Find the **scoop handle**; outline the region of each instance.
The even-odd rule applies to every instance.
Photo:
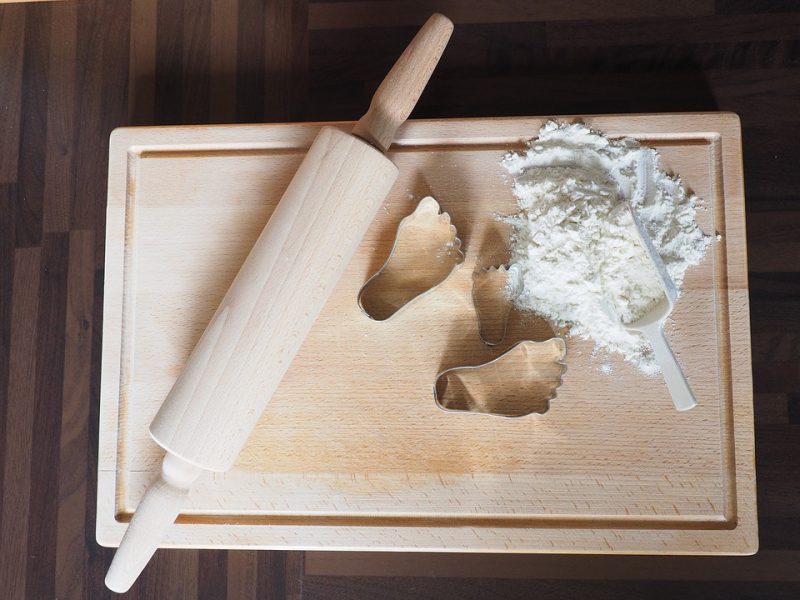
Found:
[[[675,408],[679,411],[688,411],[697,405],[696,398],[676,358],[664,335],[662,322],[657,322],[640,329],[648,338],[652,346],[656,361],[660,366],[665,381],[672,397]]]
[[[397,129],[409,116],[437,65],[453,30],[453,23],[443,15],[435,13],[426,22],[415,36],[379,86],[372,99],[368,110],[355,126],[353,130],[354,134],[385,152],[391,144]]]

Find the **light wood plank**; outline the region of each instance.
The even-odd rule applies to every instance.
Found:
[[[166,542],[176,546],[213,542],[235,547],[448,549],[595,552],[748,553],[756,546],[747,288],[744,252],[744,221],[738,120],[730,114],[591,117],[590,124],[613,135],[631,134],[658,148],[668,168],[678,171],[710,209],[699,213],[703,229],[723,234],[701,266],[690,272],[671,336],[701,404],[690,412],[677,414],[661,381],[645,379],[619,361],[614,364],[615,380],[596,374],[590,344],[568,340],[568,373],[549,414],[542,419],[488,420],[437,411],[431,396],[432,380],[444,368],[487,361],[506,348],[489,349],[480,342],[469,296],[471,274],[488,245],[495,212],[514,212],[515,203],[498,161],[544,122],[539,118],[408,122],[391,153],[402,175],[231,472],[201,480],[185,514]],[[121,130],[112,142],[108,233],[100,480],[102,509],[97,532],[102,543],[117,543],[125,524],[106,520],[116,513],[125,521],[156,473],[163,454],[146,433],[152,417],[318,129],[315,125]],[[433,193],[450,214],[466,247],[465,265],[435,291],[380,325],[365,318],[354,302],[360,287],[385,259],[398,222],[422,195]],[[122,280],[125,243],[137,264]],[[636,422],[619,436],[623,422]],[[117,406],[120,382],[125,402]]]

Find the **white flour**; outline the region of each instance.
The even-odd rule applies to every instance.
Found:
[[[639,216],[676,287],[680,290],[687,267],[700,263],[710,238],[704,235],[695,221],[696,197],[687,193],[680,180],[660,170],[658,152],[631,139],[613,140],[583,125],[548,122],[524,153],[507,155],[502,163],[514,179],[513,189],[521,212],[507,219],[514,225],[510,261],[518,266],[521,292],[514,301],[520,308],[537,313],[578,336],[594,340],[598,350],[618,352],[648,375],[659,372],[644,337],[627,332],[620,321],[634,321],[662,296],[662,288],[651,261],[640,242],[627,202]]]

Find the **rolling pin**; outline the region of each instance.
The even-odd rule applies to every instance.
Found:
[[[166,452],[160,476],[148,489],[135,512],[104,580],[108,588],[119,593],[128,590],[147,564],[188,499],[193,483],[205,471],[222,472],[231,468],[262,413],[352,257],[398,175],[398,169],[385,155],[398,127],[407,119],[430,77],[453,31],[451,20],[435,13],[415,36],[376,91],[368,110],[349,134],[332,127],[323,126],[186,363],[183,370],[150,425],[150,435]]]

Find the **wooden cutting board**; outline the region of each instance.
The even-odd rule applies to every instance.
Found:
[[[505,343],[492,349],[481,342],[470,292],[474,270],[504,261],[506,231],[493,215],[514,212],[515,202],[499,159],[537,134],[544,118],[409,121],[389,154],[400,169],[400,178],[231,472],[205,477],[164,546],[181,547],[604,553],[742,554],[757,550],[750,344],[740,126],[735,114],[710,113],[584,117],[580,119],[612,136],[630,135],[658,149],[665,163],[702,199],[698,219],[706,233],[718,235],[700,266],[689,270],[667,334],[697,395],[700,406],[686,413],[676,412],[661,378],[649,379],[614,356],[612,376],[599,370],[608,357],[593,355],[591,343],[568,338],[565,379],[547,414],[514,419],[440,411],[433,399],[435,375],[450,367],[486,363],[522,339],[544,340],[553,334],[549,324],[533,317],[513,319]],[[319,124],[126,128],[113,133],[110,148],[98,497],[97,538],[102,545],[116,546],[147,485],[156,477],[163,452],[148,436],[148,425],[319,128]],[[451,216],[465,247],[465,263],[445,283],[384,322],[371,321],[358,308],[357,291],[388,257],[398,223],[426,195],[434,196]]]

